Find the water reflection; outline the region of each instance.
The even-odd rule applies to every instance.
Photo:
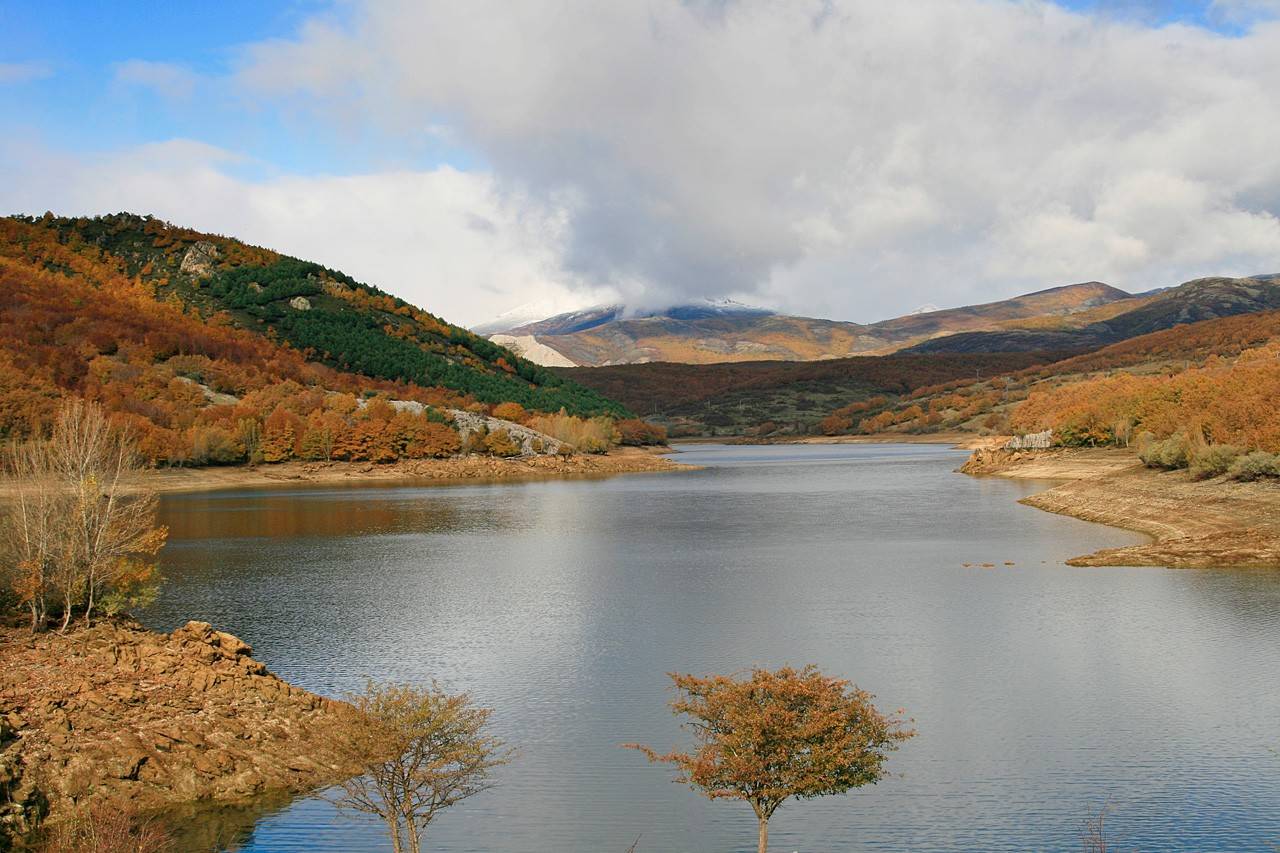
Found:
[[[742,804],[707,804],[616,744],[631,740],[674,745],[683,737],[664,707],[667,671],[732,671],[748,665],[815,662],[912,711],[921,732],[892,762],[900,777],[848,797],[786,805],[772,829],[779,850],[1077,850],[1080,820],[1109,796],[1116,806],[1110,822],[1124,849],[1253,850],[1280,837],[1280,718],[1273,663],[1280,648],[1280,584],[1273,573],[1068,568],[1061,561],[1085,551],[1140,541],[1140,537],[1019,506],[1015,498],[1041,485],[951,475],[963,455],[937,448],[902,446],[746,448],[701,446],[686,457],[709,467],[689,473],[428,489],[368,488],[169,497],[162,507],[174,540],[165,557],[169,584],[147,619],[159,628],[201,617],[242,635],[280,675],[327,694],[358,688],[364,677],[443,680],[493,706],[501,733],[523,749],[497,789],[447,814],[430,832],[437,850],[623,850],[643,832],[642,851],[750,849],[753,822]],[[378,827],[335,819],[325,803],[304,801],[258,821],[245,850],[386,849]]]

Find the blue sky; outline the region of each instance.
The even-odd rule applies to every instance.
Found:
[[[0,62],[30,64],[43,69],[38,78],[0,87],[0,109],[11,125],[34,135],[40,142],[73,150],[101,150],[178,137],[195,139],[246,155],[250,159],[233,167],[241,174],[347,173],[380,168],[450,164],[466,169],[482,162],[478,152],[435,144],[406,146],[403,139],[388,139],[372,124],[353,134],[348,125],[319,132],[310,117],[228,96],[224,88],[194,84],[192,98],[169,99],[141,86],[123,84],[115,79],[120,63],[135,60],[176,64],[213,79],[236,67],[242,46],[275,38],[289,38],[307,20],[316,16],[339,21],[350,11],[346,4],[309,0],[276,3],[247,0],[220,0],[216,3],[133,0],[93,3],[82,0],[46,0],[40,3],[0,1]],[[1241,25],[1212,13],[1210,0],[1058,0],[1064,8],[1125,18],[1156,26],[1179,21],[1229,34],[1241,32]]]
[[[842,0],[834,16],[816,0],[719,4],[719,0],[411,0],[116,2],[0,0],[0,213],[143,211],[327,263],[466,324],[519,307],[545,314],[618,299],[643,308],[702,298],[729,298],[811,316],[870,321],[933,305],[972,304],[1075,281],[1101,280],[1136,292],[1200,276],[1280,270],[1280,103],[1279,0],[1057,0],[1068,16],[1034,0]]]

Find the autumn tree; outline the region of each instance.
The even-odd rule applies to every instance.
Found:
[[[31,609],[33,631],[41,629],[49,597],[57,595],[62,605],[62,630],[66,630],[75,607],[82,607],[86,625],[99,605],[113,612],[145,599],[152,588],[156,570],[155,556],[166,541],[167,529],[155,525],[156,495],[141,489],[137,477],[143,465],[130,432],[108,421],[100,406],[72,399],[61,408],[49,440],[35,440],[11,451],[11,473],[16,474],[15,499],[6,509],[4,525],[7,560],[17,574],[15,586]]]
[[[475,706],[468,694],[449,694],[434,683],[426,688],[395,684],[381,685],[370,682],[364,692],[346,697],[360,714],[360,724],[352,729],[347,739],[353,761],[363,766],[364,773],[341,784],[341,793],[333,800],[338,807],[376,816],[385,822],[395,852],[420,853],[422,835],[441,811],[494,786],[492,771],[509,762],[512,754],[502,741],[488,733],[491,710]]]
[[[678,695],[670,704],[674,713],[686,715],[697,745],[692,752],[659,753],[638,743],[625,745],[643,752],[651,761],[675,765],[678,781],[699,788],[709,799],[743,799],[751,805],[758,819],[758,852],[767,853],[768,823],[777,807],[791,797],[805,799],[840,793],[879,781],[886,773],[883,765],[889,753],[914,734],[898,713],[890,716],[879,712],[872,703],[874,697],[842,679],[830,678],[810,665],[798,671],[787,666],[776,671],[755,668],[743,678],[670,673]]]

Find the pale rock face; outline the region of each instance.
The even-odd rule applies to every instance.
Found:
[[[297,296],[290,300],[289,304],[294,309],[302,311],[308,311],[312,307],[310,302],[305,296]]]
[[[220,251],[214,243],[207,241],[198,241],[190,247],[184,255],[180,265],[180,272],[196,278],[203,278],[212,274],[214,266],[220,255]]]
[[[506,347],[522,357],[539,365],[550,367],[573,367],[578,365],[555,349],[537,340],[534,335],[515,336],[506,334],[493,334],[489,339],[496,344]]]

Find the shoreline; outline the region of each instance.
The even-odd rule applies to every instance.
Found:
[[[269,486],[397,483],[435,485],[457,482],[488,482],[607,476],[619,474],[692,470],[697,467],[668,459],[671,450],[627,447],[599,455],[578,454],[570,457],[548,456],[508,459],[480,456],[470,456],[441,459],[409,460],[386,464],[362,462],[289,462],[249,466],[156,469],[145,474],[147,488],[158,493],[192,492]]]
[[[127,618],[108,618],[61,633],[31,634],[27,628],[0,628],[0,831],[0,849],[93,804],[135,810],[138,816],[166,814],[171,809],[238,807],[255,811],[266,798],[288,798],[334,784],[360,770],[342,739],[360,721],[350,704],[321,696],[285,682],[252,657],[252,648],[235,636],[194,620],[167,634],[152,631]]]
[[[1130,450],[1109,448],[1040,451],[978,450],[959,471],[973,476],[998,476],[1015,479],[1052,479],[1066,482],[1018,501],[1038,509],[1142,533],[1152,538],[1149,543],[1101,550],[1067,560],[1068,565],[1105,567],[1126,566],[1156,566],[1176,568],[1227,568],[1280,569],[1280,483],[1272,481],[1234,482],[1219,478],[1193,482],[1185,471],[1159,471],[1146,468]]]
[[[933,444],[948,445],[958,449],[974,450],[1002,445],[1010,436],[985,436],[961,432],[940,432],[915,434],[899,433],[878,433],[862,435],[760,437],[750,436],[720,436],[716,437],[700,436],[671,438],[672,444],[695,444],[770,445],[806,444],[825,445],[848,444]]]

